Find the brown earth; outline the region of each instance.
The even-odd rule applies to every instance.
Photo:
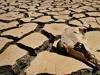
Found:
[[[0,53],[4,47],[4,51],[0,54],[0,66],[7,65],[13,65],[15,64],[17,59],[19,59],[26,54],[27,54],[27,52],[24,48],[20,48],[20,47],[13,43],[14,44],[8,43],[11,42],[20,43],[26,46],[33,48],[33,49],[43,44],[44,40],[45,41],[49,39],[44,35],[41,32],[42,29],[54,35],[54,36],[62,34],[65,28],[67,28],[69,24],[70,26],[75,25],[80,27],[84,26],[89,27],[90,24],[93,27],[100,28],[100,1],[98,0],[0,0]],[[45,72],[54,74],[59,75],[69,74],[70,73],[79,70],[83,68],[87,68],[90,67],[81,62],[77,60],[70,57],[65,57],[61,55],[59,55],[55,53],[51,53],[47,51],[46,51],[39,53],[37,57],[33,60],[32,61],[28,67],[23,71],[26,72],[26,75],[30,75],[34,74],[41,73]],[[85,35],[88,41],[88,43],[92,53],[95,55],[98,60],[100,60],[100,39],[99,41],[100,35],[100,29],[99,31],[95,31],[86,33]],[[55,47],[57,42],[57,41],[55,41],[54,44]]]

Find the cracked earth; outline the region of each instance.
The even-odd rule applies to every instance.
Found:
[[[60,38],[60,35],[63,33],[64,29],[70,26],[81,27],[86,27],[88,28],[91,24],[91,27],[95,28],[99,31],[90,32],[86,33],[85,36],[87,38],[88,42],[90,48],[92,53],[95,55],[98,60],[100,60],[100,12],[100,0],[0,0],[0,67],[1,71],[0,72],[6,72],[2,69],[6,70],[11,69],[11,71],[13,70],[16,74],[21,75],[34,75],[38,73],[44,73],[44,72],[53,74],[57,75],[61,75],[68,74],[75,71],[85,68],[89,68],[90,67],[81,62],[75,59],[69,57],[65,57],[61,55],[51,52],[48,51],[48,39],[49,40],[53,41],[55,48],[57,43]],[[45,44],[47,47],[43,48]],[[9,75],[15,75],[13,74],[6,74]],[[5,74],[0,74],[1,75],[7,75]],[[6,66],[5,67],[5,68],[2,67]]]

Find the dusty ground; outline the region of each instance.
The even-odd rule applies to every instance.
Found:
[[[13,42],[20,43],[25,46],[33,48],[33,49],[43,44],[44,40],[45,41],[49,39],[39,31],[42,29],[43,29],[48,32],[54,35],[54,36],[59,35],[61,35],[64,30],[68,25],[73,26],[71,25],[84,26],[88,27],[90,26],[100,28],[100,1],[98,0],[0,0],[0,53],[3,49],[4,50],[0,55],[0,66],[7,65],[13,65],[15,64],[17,59],[19,59],[26,54],[27,54],[27,51],[23,48],[21,48],[15,44],[12,44],[8,42]],[[36,74],[37,73],[46,72],[58,75],[62,75],[70,73],[74,71],[76,71],[83,68],[87,68],[89,66],[87,66],[83,63],[79,61],[69,57],[65,57],[57,54],[55,53],[51,53],[47,51],[45,51],[38,54],[38,55],[30,64],[24,71],[28,75]],[[96,32],[89,32],[85,35],[88,40],[88,43],[91,50],[94,55],[100,60],[100,32],[98,31],[94,31]],[[56,45],[57,40],[54,44],[56,47]]]

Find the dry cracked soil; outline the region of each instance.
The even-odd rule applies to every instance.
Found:
[[[89,32],[85,34],[86,39],[87,38],[89,46],[92,52],[99,61],[100,59],[100,0],[0,0],[0,75],[41,75],[44,73],[43,75],[48,75],[48,73],[56,75],[92,75],[91,72],[91,68],[83,63],[77,60],[70,57],[67,57],[48,51],[48,47],[50,43],[48,43],[48,40],[53,41],[53,44],[55,48],[57,44],[57,43],[60,38],[60,36],[63,32],[68,26],[84,27],[88,27],[87,28],[91,25],[91,27],[96,28],[98,31]],[[100,72],[98,72],[98,75],[100,75]],[[42,73],[41,74],[37,74],[40,73]],[[86,72],[88,73],[83,73]],[[95,75],[97,74],[92,74]]]

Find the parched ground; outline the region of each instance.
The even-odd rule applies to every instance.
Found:
[[[12,69],[16,69],[15,66],[17,65],[18,69],[21,66],[20,61],[26,60],[28,64],[21,67],[21,70],[27,73],[25,74],[28,75],[34,75],[38,73],[42,73],[44,72],[51,73],[57,75],[62,75],[71,73],[84,68],[88,68],[90,67],[81,62],[72,58],[59,55],[55,53],[51,53],[47,51],[44,51],[38,54],[37,56],[33,57],[28,56],[29,49],[33,50],[38,47],[42,45],[45,41],[51,39],[40,31],[43,30],[44,30],[54,36],[61,35],[65,28],[66,28],[69,26],[89,27],[89,25],[90,25],[95,28],[100,28],[100,0],[0,0],[0,66],[9,65],[10,65],[14,68]],[[93,32],[89,32],[85,35],[88,40],[88,43],[91,50],[98,60],[100,60],[100,31],[95,31]],[[59,39],[54,42],[54,46],[56,46],[56,44]],[[1,71],[3,69],[1,68],[0,68]],[[23,73],[19,75],[23,75]],[[32,59],[35,58],[34,60]]]

